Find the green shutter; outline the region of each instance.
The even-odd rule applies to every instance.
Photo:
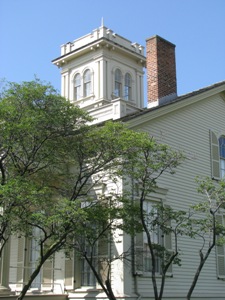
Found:
[[[211,175],[213,179],[220,179],[220,161],[219,150],[219,146],[218,139],[216,135],[213,131],[210,130],[210,136],[211,154]]]
[[[71,253],[70,257],[65,257],[65,271],[64,282],[65,290],[71,290],[75,287],[73,285],[74,279],[73,280],[74,263],[74,255],[75,254]]]
[[[18,246],[17,250],[18,252],[17,260],[17,282],[16,286],[17,288],[21,288],[23,287],[24,279],[24,273],[25,255],[25,239],[24,237],[20,237],[19,239],[18,237]]]
[[[222,245],[218,245],[216,246],[216,250],[217,268],[217,274],[219,278],[225,278],[225,255],[224,246]],[[223,224],[223,216],[217,214],[216,219],[219,224]]]

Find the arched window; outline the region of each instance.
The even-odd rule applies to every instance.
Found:
[[[74,81],[74,100],[79,100],[81,97],[81,78],[80,74],[76,74]]]
[[[114,95],[117,97],[121,97],[122,93],[122,74],[120,70],[118,69],[116,69],[115,74],[115,82]]]
[[[89,69],[85,71],[83,79],[85,80],[83,80],[84,84],[84,97],[88,97],[91,93],[91,72]]]
[[[128,73],[126,73],[125,76],[124,92],[124,99],[127,100],[131,100],[131,75]]]
[[[225,175],[225,137],[223,136],[219,138],[219,144],[220,160],[220,167],[221,177],[222,179]]]

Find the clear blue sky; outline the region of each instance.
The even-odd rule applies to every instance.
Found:
[[[60,91],[60,70],[50,62],[60,55],[60,45],[89,33],[94,29],[100,26],[102,17],[104,18],[104,25],[133,42],[137,42],[145,46],[145,39],[157,34],[176,45],[176,56],[178,91],[179,95],[225,80],[225,0],[110,0],[29,0],[0,0],[0,79],[4,78],[9,81],[19,82],[33,80],[35,73],[40,79],[49,81]]]

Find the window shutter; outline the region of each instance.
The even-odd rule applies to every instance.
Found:
[[[216,246],[216,250],[217,268],[217,272],[218,278],[225,278],[225,255],[224,246],[222,245],[218,245]],[[223,224],[223,216],[217,214],[216,219],[219,224]]]
[[[42,289],[45,290],[52,290],[53,288],[53,258],[49,258],[51,259],[47,259],[45,263],[43,264],[42,279]]]
[[[105,282],[107,279],[108,272],[109,268],[108,261],[108,248],[109,246],[108,239],[105,237],[99,239],[98,248],[98,270],[102,281],[105,285]]]
[[[172,236],[171,232],[169,233],[164,235],[164,242],[163,240],[164,246],[169,253],[170,254],[172,255],[173,254],[172,243]],[[167,274],[172,273],[172,264],[168,267]],[[171,228],[171,220],[169,220],[166,222],[166,226],[170,228]],[[169,205],[164,205],[165,208],[169,208]]]
[[[138,274],[143,273],[144,269],[143,262],[143,250],[144,252],[143,245],[143,232],[141,232],[136,234],[135,249],[135,274],[136,272]]]
[[[64,282],[65,290],[72,290],[74,288],[73,283],[73,279],[74,263],[74,258],[73,260],[74,255],[75,254],[71,253],[70,257],[65,257],[65,271]]]
[[[81,257],[79,253],[77,251],[75,254],[74,272],[74,288],[78,288],[81,287]]]
[[[216,135],[213,131],[210,130],[210,135],[211,153],[211,175],[213,179],[220,179],[220,163],[219,148],[218,139]]]
[[[18,238],[18,248],[17,267],[17,282],[16,287],[20,289],[23,287],[24,279],[24,273],[25,255],[25,237],[22,237]]]

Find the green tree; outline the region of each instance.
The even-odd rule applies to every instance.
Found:
[[[131,220],[132,214],[128,215],[126,196],[116,189],[105,201],[97,195],[98,187],[110,183],[118,186],[127,178],[130,171],[143,148],[147,148],[154,156],[152,162],[154,170],[162,172],[162,168],[157,159],[166,159],[166,155],[171,160],[164,164],[164,169],[173,168],[178,164],[179,156],[174,156],[175,152],[170,152],[168,147],[160,148],[155,141],[146,134],[134,132],[119,123],[109,122],[101,126],[87,126],[91,119],[87,114],[57,94],[53,87],[36,79],[32,82],[10,83],[1,95],[0,108],[0,168],[1,174],[0,197],[0,204],[2,211],[0,218],[0,226],[1,252],[10,235],[14,234],[36,242],[39,253],[35,268],[27,272],[28,278],[18,299],[22,299],[45,263],[49,259],[58,251],[62,250],[66,251],[71,244],[79,250],[78,243],[74,243],[74,236],[78,242],[85,235],[94,249],[95,242],[105,236],[105,232],[112,232],[117,228],[121,228],[129,232],[134,231],[125,220]],[[110,300],[115,298],[110,284],[108,271],[107,279],[103,281],[101,276],[97,278]],[[94,228],[98,236],[94,235],[90,238]],[[161,151],[161,156],[156,156],[157,151]],[[114,202],[113,206],[108,204]]]
[[[11,197],[10,201],[2,195],[1,200],[1,206],[4,211],[0,218],[0,255],[6,242],[11,234],[14,224],[13,212],[15,208],[21,205],[21,199],[16,194],[19,188],[23,192],[22,184],[24,183],[27,187],[27,181],[37,184],[41,187],[47,181],[52,180],[57,174],[58,165],[62,162],[65,149],[62,142],[75,134],[77,130],[81,130],[85,128],[85,123],[90,119],[84,112],[73,106],[59,95],[57,93],[51,85],[36,80],[31,82],[25,82],[21,84],[13,83],[8,83],[7,88],[1,93],[0,110],[0,168],[1,190],[8,194],[10,190],[16,197]],[[48,174],[49,178],[45,176]]]
[[[55,201],[55,196],[62,197],[62,192],[56,189],[57,182],[65,178],[64,170],[68,163],[67,152],[70,147],[70,140],[74,140],[76,136],[81,135],[88,127],[86,123],[91,120],[83,111],[71,104],[59,95],[51,85],[43,83],[39,80],[29,82],[23,82],[22,84],[12,83],[8,83],[6,89],[1,93],[0,110],[0,128],[1,132],[0,141],[0,172],[1,177],[0,194],[0,204],[2,211],[0,218],[0,252],[1,256],[5,245],[9,238],[13,234],[20,233],[29,238],[32,234],[32,226],[36,224],[42,231],[40,243],[43,259],[48,254],[44,247],[45,242],[53,235],[51,232],[53,207],[55,207],[57,214],[60,207],[59,201]],[[48,253],[50,255],[60,246],[52,244]],[[48,216],[51,216],[48,222],[44,224],[44,216],[48,220]],[[26,285],[23,290],[26,292]],[[31,283],[35,274],[31,278]],[[63,238],[60,241],[62,244]]]
[[[181,152],[172,150],[168,145],[157,143],[154,138],[150,138],[140,141],[139,148],[134,159],[131,164],[127,165],[128,171],[133,192],[133,201],[139,205],[139,210],[140,222],[139,233],[136,229],[136,245],[135,250],[136,262],[136,270],[134,276],[138,276],[139,271],[143,272],[146,266],[144,266],[144,254],[149,262],[149,267],[147,271],[151,273],[151,277],[155,300],[161,300],[163,297],[166,276],[172,264],[180,264],[180,260],[178,246],[178,236],[184,233],[184,225],[188,217],[185,211],[178,211],[174,210],[165,203],[161,202],[155,204],[150,202],[152,193],[157,193],[157,180],[165,173],[173,175],[174,171],[184,159],[184,155]],[[146,249],[143,248],[143,244],[144,234],[146,241]],[[167,240],[171,245],[169,250],[165,242]],[[172,238],[174,243],[174,250],[171,249]],[[161,279],[157,280],[157,273],[161,274]],[[148,203],[150,204],[148,208]]]
[[[225,181],[223,180],[217,182],[208,178],[201,179],[199,177],[197,180],[199,186],[198,190],[204,197],[203,201],[196,205],[192,206],[192,217],[188,220],[187,225],[187,235],[192,238],[199,238],[202,242],[201,247],[199,250],[199,263],[197,267],[191,284],[188,290],[187,299],[190,300],[197,283],[202,270],[212,251],[216,246],[220,247],[221,245],[223,248],[224,240],[225,228],[221,220],[223,213],[224,215],[225,193]]]

